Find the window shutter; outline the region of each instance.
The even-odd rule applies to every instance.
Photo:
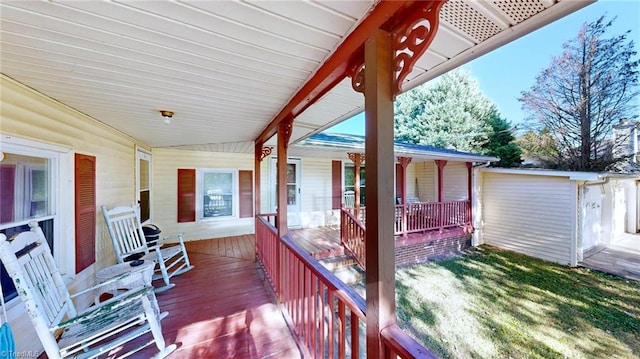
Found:
[[[178,197],[177,200],[177,222],[194,222],[196,218],[196,169],[178,169],[177,190]]]
[[[253,194],[253,171],[249,170],[240,170],[239,173],[239,217],[242,218],[253,217],[253,205],[254,201]]]
[[[406,204],[405,194],[403,192],[403,184],[404,182],[403,169],[401,164],[397,164],[395,165],[396,183],[396,204],[398,204],[397,199],[398,198],[402,198],[402,204]]]
[[[95,180],[96,162],[97,157],[79,154],[75,154],[75,243],[76,273],[80,272],[95,262],[95,244],[96,222],[96,184]]]
[[[14,202],[15,186],[15,175],[16,169],[15,165],[0,165],[0,224],[8,223],[14,221],[15,200]]]
[[[337,161],[333,160],[332,163],[332,209],[337,209],[341,208],[342,198],[342,161]]]

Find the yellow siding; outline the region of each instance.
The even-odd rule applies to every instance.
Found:
[[[2,75],[0,84],[1,100],[1,130],[3,134],[16,136],[71,148],[73,152],[96,156],[96,200],[98,207],[96,211],[97,224],[96,245],[96,263],[77,275],[70,284],[71,291],[93,284],[95,270],[114,263],[115,259],[111,242],[106,232],[99,206],[103,204],[109,206],[132,202],[135,197],[135,176],[134,171],[135,145],[147,146],[95,120],[56,101],[34,91]],[[9,303],[11,323],[13,328],[19,350],[41,350],[41,346],[22,307],[14,300]],[[58,223],[68,233],[73,233],[73,211],[71,207],[64,223]],[[75,240],[72,236],[63,236],[65,241],[61,246],[66,251],[72,253]],[[73,179],[73,160],[70,165],[62,169],[64,176]],[[62,193],[61,196],[73,196],[73,193]]]
[[[303,158],[301,161],[302,166],[301,191],[302,195],[301,204],[301,223],[303,228],[324,226],[327,221],[327,217],[331,215],[332,197],[332,182],[331,171],[332,159],[322,158]]]
[[[453,162],[449,161],[444,168],[443,179],[443,201],[454,201],[468,199],[468,181],[467,168],[465,162]]]
[[[572,225],[573,219],[576,215],[576,204],[574,200],[575,183],[564,177],[550,177],[493,173],[484,172],[482,189],[483,237],[484,243],[523,253],[534,257],[569,265],[571,261]]]
[[[186,241],[193,240],[213,238],[246,234],[254,232],[254,218],[213,219],[199,220],[195,222],[177,223],[177,168],[216,168],[240,170],[254,170],[254,159],[253,154],[241,154],[208,152],[155,148],[152,152],[153,190],[152,189],[153,222],[160,227],[164,234],[179,233],[184,233]]]
[[[415,195],[419,197],[421,201],[437,201],[437,178],[434,161],[429,161],[427,162],[420,162],[415,164],[415,177],[411,180],[415,182],[417,177],[418,186]]]

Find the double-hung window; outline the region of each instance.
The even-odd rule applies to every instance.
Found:
[[[60,233],[63,222],[70,219],[58,210],[63,206],[73,205],[73,197],[61,198],[57,194],[73,192],[68,188],[61,188],[66,183],[72,183],[67,179],[61,178],[62,168],[68,168],[70,159],[66,155],[69,149],[28,140],[2,135],[0,150],[0,233],[4,234],[9,238],[18,233],[29,230],[28,222],[36,221],[42,229],[60,269],[63,274],[72,273],[73,268],[65,264],[74,261],[69,261],[68,252],[70,247],[63,241],[57,239],[70,235],[68,233]],[[1,280],[5,301],[16,296],[15,289],[3,266],[1,266]]]
[[[238,216],[238,171],[234,169],[200,169],[197,178],[197,189],[199,202],[197,206],[199,214],[199,218],[203,219],[212,218],[229,218]]]

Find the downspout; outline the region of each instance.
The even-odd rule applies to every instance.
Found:
[[[583,252],[582,248],[583,240],[583,221],[582,217],[583,199],[583,189],[587,187],[599,185],[601,186],[601,192],[605,193],[604,185],[606,185],[609,181],[611,177],[607,176],[602,181],[596,182],[582,181],[582,184],[578,184],[578,199],[577,203],[578,209],[577,213],[576,230],[575,245],[571,247],[575,253],[572,257],[572,261],[571,266],[577,266],[578,262],[583,261]]]
[[[487,161],[486,163],[474,165],[473,170],[473,186],[474,192],[473,199],[475,203],[471,203],[472,209],[473,226],[472,241],[472,246],[476,247],[481,244],[482,220],[481,199],[478,180],[480,180],[479,169],[488,167],[491,163],[491,161]]]

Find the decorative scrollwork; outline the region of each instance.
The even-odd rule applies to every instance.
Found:
[[[430,45],[436,35],[439,24],[439,16],[440,10],[445,1],[430,1],[425,3],[425,7],[415,12],[400,26],[393,30],[393,34],[394,68],[396,72],[393,85],[394,96],[402,91],[402,84],[404,80],[412,70],[416,62],[424,53]]]
[[[357,92],[364,93],[365,76],[364,72],[365,68],[365,65],[366,64],[362,63],[355,67],[355,68],[352,74],[351,73],[351,78],[352,88]]]
[[[405,168],[411,163],[412,159],[411,157],[405,157],[399,156],[398,158],[397,156],[398,163],[404,168]]]
[[[267,147],[262,147],[261,151],[260,160],[261,161],[268,156],[271,155],[274,148],[275,147],[269,146]]]
[[[362,153],[358,153],[351,152],[347,153],[349,159],[355,164],[361,165],[364,160],[364,154]]]

